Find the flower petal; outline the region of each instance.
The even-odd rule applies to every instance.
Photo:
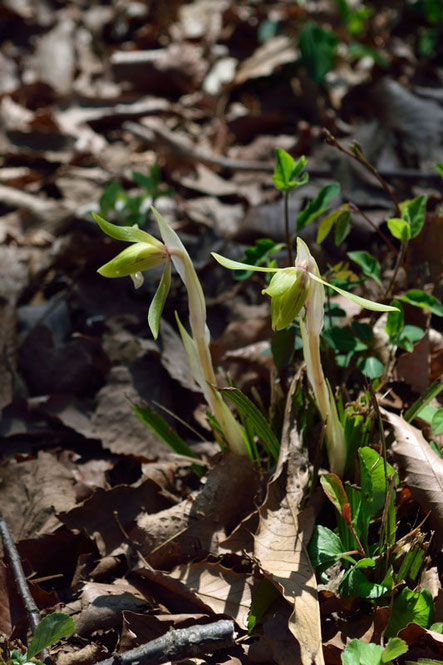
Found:
[[[210,253],[215,259],[219,263],[224,267],[233,270],[246,270],[266,272],[278,272],[284,269],[279,268],[271,268],[259,266],[251,265],[241,262],[232,260],[222,256],[214,252]]]
[[[154,245],[158,247],[162,246],[161,242],[153,236],[145,232],[136,226],[118,226],[108,222],[96,213],[92,212],[93,217],[105,234],[115,239],[130,242],[142,242]]]
[[[167,259],[166,254],[161,243],[159,247],[143,242],[138,242],[127,247],[110,261],[99,268],[97,272],[105,277],[116,278],[126,276],[138,272],[150,269],[162,264]]]
[[[329,283],[312,273],[309,273],[312,278],[316,281],[321,283],[324,285],[329,287],[362,307],[372,311],[399,311],[397,307],[390,306],[375,302],[356,295],[346,291],[340,288]]]
[[[159,285],[149,308],[148,315],[148,323],[154,338],[157,340],[160,320],[170,288],[171,280],[171,264],[169,260],[165,265],[164,270]]]

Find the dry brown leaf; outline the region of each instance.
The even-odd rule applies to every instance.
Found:
[[[236,620],[243,628],[247,628],[247,618],[251,604],[254,582],[251,576],[230,570],[217,563],[200,562],[176,567],[170,574],[172,578],[177,580],[193,591],[203,604],[210,608],[215,614],[227,614]]]
[[[279,35],[269,39],[255,51],[251,57],[243,61],[237,72],[235,79],[235,83],[239,85],[249,80],[270,75],[280,66],[293,62],[298,58],[298,51],[294,39],[289,36],[283,35]]]
[[[0,468],[0,504],[2,508],[3,515],[7,521],[14,540],[18,540],[28,537],[51,532],[60,526],[60,521],[56,515],[58,511],[69,510],[75,503],[75,495],[74,480],[71,473],[50,453],[40,452],[37,458],[18,463],[14,460],[5,461]]]
[[[432,515],[431,519],[435,520],[439,525],[443,527],[443,460],[432,449],[423,436],[420,430],[409,424],[401,417],[383,410],[383,413],[394,429],[395,438],[392,449],[401,468],[407,471],[405,481],[410,490],[412,495],[425,510],[431,511]]]
[[[76,633],[80,635],[92,632],[96,630],[105,629],[118,625],[121,621],[121,613],[125,610],[139,611],[148,604],[143,594],[125,580],[117,579],[112,584],[92,583],[85,584],[81,596],[82,609],[80,615],[76,620]]]
[[[323,658],[320,616],[315,575],[308,556],[307,547],[311,534],[313,523],[312,514],[308,511],[300,513],[299,508],[308,477],[302,466],[296,469],[295,465],[290,463],[285,491],[284,493],[276,480],[270,485],[267,500],[260,510],[260,520],[259,529],[255,539],[255,554],[268,577],[292,605],[294,609],[289,621],[289,629],[300,645],[301,659],[303,665],[323,665]],[[285,478],[287,474],[283,473],[281,478]]]

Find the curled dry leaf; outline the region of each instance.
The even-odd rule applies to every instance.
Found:
[[[188,588],[192,590],[203,604],[211,609],[215,614],[227,614],[236,620],[242,627],[246,628],[248,615],[251,604],[254,582],[251,576],[239,573],[224,567],[218,563],[212,563],[204,562],[178,566],[170,574],[171,578],[178,580]]]
[[[300,645],[301,665],[324,665],[319,608],[315,575],[308,556],[307,547],[312,531],[313,521],[313,513],[308,510],[301,513],[299,509],[308,475],[301,470],[297,473],[293,472],[282,473],[281,479],[287,475],[286,491],[283,492],[277,479],[270,484],[267,498],[260,510],[260,522],[258,532],[255,538],[255,554],[269,579],[283,594],[284,598],[290,602],[293,608],[288,627]]]
[[[425,510],[431,511],[432,517],[439,525],[443,526],[443,460],[432,449],[419,430],[408,423],[401,417],[383,410],[385,416],[394,429],[395,439],[392,449],[401,468],[405,470],[407,475],[405,481],[409,488],[412,495]]]

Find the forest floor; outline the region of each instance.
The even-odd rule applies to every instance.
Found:
[[[166,2],[5,0],[0,7],[0,146],[0,512],[18,549],[31,593],[43,617],[56,610],[73,616],[76,631],[51,648],[51,658],[60,665],[95,663],[147,643],[175,629],[209,625],[220,619],[234,620],[235,638],[194,656],[182,643],[176,654],[147,662],[257,663],[339,665],[350,639],[378,646],[364,665],[377,665],[389,637],[399,637],[406,646],[394,662],[436,663],[443,659],[443,593],[441,584],[443,529],[442,409],[438,401],[443,363],[441,304],[443,125],[441,10],[439,3],[243,2],[204,0]],[[260,449],[255,463],[220,452],[177,328],[175,312],[186,325],[189,305],[183,284],[175,273],[156,341],[147,326],[147,311],[161,275],[156,267],[136,291],[130,278],[106,279],[96,271],[124,247],[103,234],[91,215],[93,210],[116,225],[137,225],[160,238],[150,207],[152,203],[178,234],[190,253],[205,293],[212,354],[219,385],[235,385],[260,409],[282,446],[277,462]],[[329,468],[326,455],[318,452],[324,434],[306,375],[298,327],[274,335],[263,273],[239,280],[212,259],[211,251],[239,261],[286,264],[284,198],[272,181],[276,148],[307,161],[308,182],[289,196],[289,221],[309,246],[324,278],[373,300],[402,303],[402,322],[372,314],[330,291],[321,346],[325,372],[341,405],[340,416],[355,427],[353,460],[346,465],[344,503],[336,510],[341,481],[329,495],[315,479]],[[0,632],[5,650],[29,644],[29,621],[5,552],[0,563]],[[198,469],[187,455],[177,455],[133,414],[133,404],[153,406],[198,455]],[[375,502],[376,484],[384,499],[368,520],[363,546],[357,546],[350,529],[363,528],[354,500]],[[383,458],[385,476],[364,481],[364,460]],[[358,145],[383,182],[342,150]],[[405,243],[388,218],[408,227]],[[401,202],[418,201],[410,218]],[[359,665],[359,657],[348,653],[346,665]],[[315,200],[315,214],[299,215]],[[339,143],[325,142],[325,128]],[[323,208],[318,192],[330,193]]]

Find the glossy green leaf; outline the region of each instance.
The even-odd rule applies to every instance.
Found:
[[[349,328],[346,328],[338,326],[333,326],[323,330],[323,336],[329,346],[337,352],[347,352],[355,350],[358,341]]]
[[[396,658],[404,654],[408,651],[408,646],[406,642],[400,638],[394,637],[389,640],[383,651],[381,655],[381,659],[382,663],[388,663]]]
[[[404,313],[402,305],[399,301],[395,300],[392,304],[393,306],[397,307],[397,311],[392,311],[388,313],[386,325],[385,330],[389,337],[391,341],[403,330],[404,324]]]
[[[346,646],[342,654],[342,665],[381,665],[381,656],[384,648],[380,645],[364,642],[358,639],[352,639]]]
[[[335,210],[329,214],[324,217],[321,221],[318,228],[316,240],[317,243],[321,244],[329,234],[331,230],[335,224],[338,218],[342,213],[341,208]]]
[[[320,482],[326,495],[340,514],[342,515],[344,505],[349,504],[349,500],[341,480],[338,475],[331,473],[325,473],[320,478]]]
[[[357,366],[360,370],[364,376],[366,376],[371,379],[375,379],[383,375],[385,368],[384,364],[375,356],[368,356],[366,357],[362,357],[357,360]]]
[[[247,265],[259,266],[265,264],[269,261],[271,256],[282,248],[284,245],[280,243],[276,243],[272,240],[268,238],[261,238],[256,241],[255,246],[250,247],[245,250],[245,255],[244,264]],[[251,276],[253,271],[245,269],[241,270],[236,270],[233,275],[234,279],[240,281],[246,279]]]
[[[166,300],[169,293],[171,281],[171,264],[168,260],[164,268],[160,283],[150,305],[148,313],[148,324],[155,340],[158,336],[158,334],[160,321]]]
[[[432,418],[431,427],[433,435],[437,436],[443,433],[443,408],[441,407],[436,410],[436,411]]]
[[[145,243],[159,247],[164,247],[158,239],[135,226],[118,226],[108,222],[95,212],[91,212],[94,218],[104,233],[113,238],[119,240],[136,243]]]
[[[392,235],[403,242],[407,242],[411,237],[411,231],[408,222],[400,218],[391,218],[387,220],[388,227]]]
[[[432,623],[434,616],[434,608],[432,596],[429,590],[425,589],[415,592],[406,587],[395,597],[392,607],[390,619],[388,626],[385,633],[386,637],[392,637],[397,635],[399,631],[409,623],[415,623],[427,629]]]
[[[398,296],[398,299],[420,308],[428,310],[437,316],[443,316],[443,307],[440,301],[435,296],[418,289],[412,289],[407,291],[404,295]]]
[[[291,175],[295,165],[295,161],[292,156],[283,149],[277,148],[276,151],[276,165],[272,179],[276,188],[282,191],[287,191],[290,189],[291,179]]]
[[[283,192],[288,192],[306,183],[309,175],[307,173],[303,174],[301,178],[297,180],[298,176],[306,165],[306,158],[302,155],[297,162],[283,149],[277,148],[276,151],[276,164],[273,176],[273,181],[276,188]]]
[[[334,182],[322,188],[316,198],[312,201],[301,211],[297,217],[297,221],[296,225],[297,231],[299,231],[326,211],[330,203],[340,192],[340,185]]]
[[[443,178],[443,163],[436,163],[435,166],[436,169],[442,178]]]
[[[363,274],[367,277],[372,278],[377,283],[381,285],[382,284],[381,277],[381,268],[379,262],[368,252],[363,250],[361,251],[355,251],[347,252],[348,257],[362,268]]]
[[[349,211],[343,211],[339,216],[337,220],[335,225],[334,236],[334,242],[337,247],[342,243],[349,234],[351,230],[351,215]]]
[[[315,525],[309,546],[309,555],[313,566],[315,567],[327,565],[331,565],[342,555],[345,550],[340,537],[328,528],[321,525]]]
[[[72,633],[75,629],[75,623],[71,616],[64,613],[55,612],[43,618],[36,628],[30,644],[26,652],[27,659],[31,659],[46,648],[62,638]]]
[[[416,237],[421,231],[426,218],[426,211],[427,195],[421,195],[409,201],[407,201],[402,214],[406,217],[410,227],[410,234],[411,238]]]

